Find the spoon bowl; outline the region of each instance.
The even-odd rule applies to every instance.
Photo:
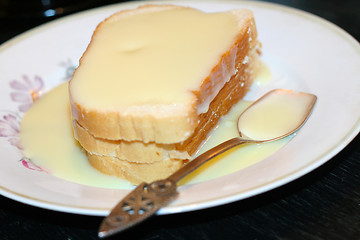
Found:
[[[310,116],[317,100],[316,96],[309,93],[297,92],[286,89],[275,89],[264,95],[245,109],[238,119],[238,125],[239,137],[233,138],[214,147],[197,157],[167,178],[173,181],[177,182],[185,176],[199,167],[206,162],[218,155],[238,145],[248,143],[262,143],[269,142],[281,139],[296,133],[305,123]]]
[[[269,92],[250,105],[238,118],[238,129],[240,137],[251,139],[260,142],[267,142],[277,140],[288,136],[298,131],[302,127],[309,117],[317,100],[316,95],[284,89],[276,89]]]

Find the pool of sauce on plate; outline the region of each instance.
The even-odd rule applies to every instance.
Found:
[[[63,83],[49,92],[40,99],[34,105],[25,115],[22,121],[20,135],[22,144],[24,148],[24,155],[29,158],[37,165],[56,177],[80,184],[98,187],[108,188],[127,189],[133,187],[130,183],[116,177],[103,174],[91,167],[81,147],[74,138],[72,128],[70,107],[68,93],[68,83]],[[210,161],[188,176],[181,180],[180,184],[190,184],[205,181],[223,176],[237,171],[259,162],[274,153],[286,144],[292,137],[288,137],[281,140],[264,144],[249,144],[238,147],[223,154]],[[216,145],[231,138],[238,136],[237,124],[239,115],[251,102],[242,101],[234,106],[230,113],[222,118],[218,126],[211,132],[210,136],[201,147],[197,154],[199,154]],[[255,82],[267,82],[271,75],[270,72],[259,74]]]

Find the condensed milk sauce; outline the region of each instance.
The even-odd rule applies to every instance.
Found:
[[[24,148],[24,155],[29,158],[36,164],[54,176],[73,182],[85,185],[107,188],[127,189],[133,186],[126,181],[113,176],[104,175],[91,167],[81,147],[74,138],[73,134],[68,89],[68,83],[63,83],[49,92],[40,99],[34,105],[25,115],[22,121],[20,135],[22,144]],[[286,138],[269,143],[259,144],[251,144],[240,146],[217,157],[183,179],[179,184],[188,184],[200,182],[220,177],[237,171],[251,165],[264,159],[284,146],[291,138],[291,136]],[[216,145],[231,138],[238,136],[237,124],[239,115],[251,102],[242,101],[234,106],[230,113],[222,118],[218,126],[211,132],[210,136],[200,149],[197,155]],[[262,76],[262,81],[270,76],[268,72],[268,76]]]

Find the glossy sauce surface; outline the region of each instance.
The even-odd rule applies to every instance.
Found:
[[[85,155],[77,141],[73,137],[73,132],[71,120],[70,106],[68,94],[68,84],[64,83],[50,91],[36,102],[25,115],[22,121],[20,133],[21,140],[24,150],[24,155],[31,159],[37,165],[41,167],[54,176],[70,181],[91,186],[113,188],[127,188],[132,185],[123,180],[102,174],[90,166]]]

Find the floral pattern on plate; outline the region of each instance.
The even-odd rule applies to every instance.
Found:
[[[23,75],[21,80],[12,80],[9,84],[12,90],[10,93],[10,99],[14,102],[19,103],[18,108],[18,112],[4,111],[0,111],[0,137],[6,139],[11,145],[15,147],[22,153],[23,147],[21,146],[20,135],[20,126],[22,117],[25,112],[43,95],[45,84],[44,80],[39,76],[30,77],[27,75]],[[72,64],[70,60],[63,61],[59,64],[65,71],[65,78],[60,80],[65,81],[70,79],[76,67]],[[28,157],[22,156],[19,162],[25,167],[31,170],[47,172],[40,167],[35,165]]]
[[[28,75],[23,75],[22,77],[22,81],[14,80],[10,82],[10,86],[15,91],[10,93],[11,100],[15,102],[19,102],[20,104],[18,108],[19,112],[26,112],[38,98],[42,95],[42,91],[44,87],[44,83],[42,79],[38,76],[36,76],[32,79],[30,79]]]

